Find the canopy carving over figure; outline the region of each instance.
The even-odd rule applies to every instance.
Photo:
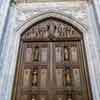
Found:
[[[59,40],[74,39],[80,39],[81,37],[80,31],[76,28],[74,27],[70,24],[66,22],[53,18],[50,18],[43,20],[37,23],[36,23],[29,28],[25,31],[22,37],[23,40],[57,40],[61,39]]]

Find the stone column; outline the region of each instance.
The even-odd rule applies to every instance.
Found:
[[[94,100],[100,100],[100,33],[99,33],[100,31],[99,26],[99,22],[98,22],[100,18],[99,17],[100,13],[100,9],[99,11],[100,7],[97,5],[93,3],[96,1],[97,3],[97,1],[99,2],[100,0],[94,0],[95,1],[90,2],[89,2],[88,17],[90,31],[90,35],[91,39],[89,39],[90,42],[92,38],[92,42],[90,43],[91,53],[92,51],[91,56],[92,60],[93,59],[92,63],[94,63],[90,66],[93,66],[93,71],[92,71],[89,73],[93,72],[91,75],[93,75],[93,73],[95,74],[94,75],[91,80],[92,89],[93,95]]]
[[[96,30],[95,35],[97,34],[97,42],[99,51],[100,53],[100,0],[92,0],[92,2],[90,4],[91,9],[90,12],[92,15],[92,17],[94,20],[91,20],[92,24],[94,25],[95,23],[95,27],[96,26],[94,30]],[[98,56],[100,56],[99,54]],[[93,17],[94,17],[95,18],[93,18]]]
[[[2,63],[3,60],[1,56],[2,52],[1,54],[2,49],[1,51],[3,45],[3,41],[4,33],[6,26],[7,18],[10,4],[10,0],[0,0],[0,100],[1,98],[1,94],[2,88],[1,88],[2,86],[2,82],[1,78],[2,76],[1,75],[3,67],[2,65],[3,61]]]
[[[100,34],[100,0],[90,0],[93,8],[95,19],[97,26],[99,34]]]
[[[1,51],[2,45],[1,47],[2,40],[4,33],[4,29],[6,26],[6,22],[9,9],[10,3],[11,0],[0,0],[0,53]]]
[[[93,0],[92,4],[93,3],[94,10],[96,15],[97,21],[99,25],[99,29],[100,27],[100,0]]]
[[[9,9],[9,12],[7,16],[6,23],[3,33],[2,47],[2,51],[0,57],[0,100],[11,100],[11,97],[13,82],[15,68],[14,66],[16,62],[16,58],[17,54],[14,53],[13,55],[13,52],[17,52],[17,49],[18,47],[16,43],[18,43],[18,39],[16,39],[20,37],[16,36],[14,28],[15,26],[16,10],[15,6],[11,6]]]

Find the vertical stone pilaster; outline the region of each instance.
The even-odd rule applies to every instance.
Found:
[[[0,0],[0,95],[1,95],[1,90],[3,89],[1,87],[2,87],[2,80],[1,79],[2,76],[1,75],[2,74],[2,69],[3,69],[2,63],[4,63],[2,62],[3,60],[1,56],[1,49],[2,49],[3,43],[2,43],[3,42],[4,32],[6,26],[7,16],[8,16],[9,6],[10,6],[10,0]],[[0,97],[1,97],[1,96]]]
[[[1,47],[2,41],[2,40],[4,33],[4,29],[6,26],[6,22],[9,9],[10,3],[11,0],[0,0],[0,52],[1,54],[2,45]]]
[[[92,89],[94,90],[92,90],[93,94],[94,100],[100,100],[100,86],[99,88],[100,84],[100,36],[98,26],[96,15],[97,12],[94,11],[96,11],[93,4],[89,4],[88,14],[89,28],[89,37],[91,37],[87,40],[90,40],[86,43],[89,43],[90,47],[91,53],[89,57],[91,57],[88,59],[92,59],[91,62],[92,60],[92,65],[90,65],[94,67],[90,67],[90,71],[91,69],[90,73],[92,77],[91,80]],[[94,77],[93,75],[94,73]]]
[[[12,54],[14,51],[17,52],[17,48],[18,46],[16,45],[19,45],[15,43],[18,43],[18,39],[19,37],[14,34],[15,30],[14,31],[15,24],[16,8],[12,6],[12,7],[9,8],[9,12],[7,18],[5,30],[3,34],[4,34],[2,46],[2,51],[0,57],[0,68],[1,66],[0,71],[0,100],[11,100],[11,96],[12,86],[14,74],[15,69],[14,66],[16,62],[15,58],[16,56],[16,54]],[[17,38],[17,42],[16,41]]]
[[[92,8],[93,6],[93,11],[95,19],[95,22],[98,29],[99,35],[100,38],[100,0],[91,0]]]
[[[99,18],[100,14],[100,0],[93,0],[93,3],[96,14],[97,20],[99,25],[100,25],[100,16]],[[100,26],[99,26],[99,27],[100,27]]]

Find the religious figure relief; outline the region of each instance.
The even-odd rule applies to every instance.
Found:
[[[46,38],[49,39],[49,37],[52,33],[53,36],[51,36],[56,38],[54,39],[59,38],[57,39],[62,38],[66,38],[64,39],[74,37],[80,37],[80,35],[78,31],[72,26],[66,23],[61,22],[63,21],[57,21],[59,20],[56,21],[52,19],[49,19],[45,21],[37,24],[29,29],[26,33],[26,34],[25,38],[23,35],[23,38],[28,39],[42,39]]]
[[[70,28],[69,30],[70,26],[69,25],[65,25],[64,24],[62,33],[64,38],[69,38],[70,36],[69,37]]]
[[[81,85],[80,80],[80,72],[78,68],[74,68],[73,71],[73,83],[74,87],[76,90],[80,90]]]
[[[32,100],[38,100],[35,98],[37,97],[33,95],[31,99]]]
[[[33,61],[39,61],[39,55],[40,57],[39,52],[39,47],[34,47],[33,50]]]
[[[70,69],[65,69],[65,75],[64,73],[65,81],[65,86],[71,85],[71,80]]]
[[[47,100],[46,96],[44,95],[40,95],[40,100]]]
[[[68,48],[66,47],[64,47],[64,61],[67,61],[69,59],[69,55]]]
[[[32,77],[32,85],[33,87],[38,85],[38,72],[35,68],[35,70],[33,70]]]
[[[63,86],[63,81],[64,83],[63,76],[63,69],[59,68],[57,69],[56,70],[56,80],[57,86],[58,88],[62,88]]]
[[[56,54],[56,62],[59,63],[61,62],[62,58],[62,49],[63,48],[59,47],[54,48],[57,50],[55,50]]]
[[[63,26],[60,22],[57,27],[58,27],[58,30],[59,36],[62,36]]]
[[[38,38],[41,36],[39,30],[39,26],[38,26],[34,28],[34,32],[35,36],[34,39],[35,37]]]
[[[64,96],[62,95],[57,95],[57,100],[64,100]]]
[[[73,27],[70,27],[69,37],[72,37],[74,35],[74,31]]]
[[[39,34],[38,38],[46,38],[48,34],[47,33],[47,27],[44,25],[40,25],[42,24],[38,25],[38,36]]]
[[[32,35],[31,29],[29,30],[25,33],[27,34],[22,37],[25,38],[30,39],[31,37],[31,33]]]
[[[50,26],[49,34],[51,34],[55,33],[55,29],[53,21],[52,23],[51,21]]]
[[[70,48],[71,54],[71,58],[72,62],[77,63],[78,59],[77,48],[76,47],[72,47]]]
[[[31,62],[32,60],[32,48],[26,48],[25,57],[25,62]]]
[[[41,48],[41,62],[43,63],[47,63],[48,57],[47,58],[48,54],[48,48]]]
[[[26,88],[30,86],[31,80],[31,69],[24,69],[23,82],[23,87],[25,87]]]
[[[72,98],[71,94],[67,96],[67,100],[72,100]]]
[[[69,97],[67,100],[71,100],[73,99]]]
[[[47,75],[47,69],[41,69],[40,72],[40,86],[41,88],[45,88],[46,87]]]

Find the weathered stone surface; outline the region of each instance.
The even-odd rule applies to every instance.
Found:
[[[87,17],[87,6],[88,8],[87,2],[81,2],[83,1],[77,2],[73,2],[69,1],[71,2],[61,2],[55,3],[57,2],[51,3],[53,2],[49,3],[39,3],[23,4],[18,4],[16,7],[18,14],[16,17],[17,17],[17,26],[18,26],[22,25],[25,21],[26,20],[27,20],[32,17],[34,17],[38,14],[50,11],[54,11],[63,12],[65,14],[67,14],[71,17],[73,17],[78,20],[85,25],[89,26],[86,24],[88,24]]]
[[[11,100],[11,94],[13,83],[14,76],[15,72],[17,55],[18,51],[19,42],[20,38],[20,35],[23,31],[25,29],[37,21],[41,19],[45,18],[49,16],[52,16],[60,18],[70,22],[71,23],[81,30],[83,33],[84,38],[84,42],[86,50],[87,58],[89,73],[91,84],[93,96],[94,100],[100,100],[100,58],[100,48],[99,44],[100,40],[96,26],[95,19],[92,11],[93,11],[92,7],[90,5],[88,6],[86,2],[60,2],[56,3],[42,3],[24,4],[20,4],[16,6],[16,9],[12,8],[11,9],[8,18],[7,24],[6,26],[4,39],[2,44],[3,46],[2,50],[2,54],[0,57],[0,99],[3,100]],[[52,12],[54,13],[49,13]],[[83,27],[85,26],[86,28]],[[41,18],[40,16],[41,14]]]
[[[9,5],[10,0],[0,0],[0,45],[1,45],[2,38],[4,34],[4,29],[6,22],[8,11],[9,7],[10,3]],[[1,51],[1,47],[0,46],[0,51]],[[2,52],[0,52],[0,53],[1,53]]]

